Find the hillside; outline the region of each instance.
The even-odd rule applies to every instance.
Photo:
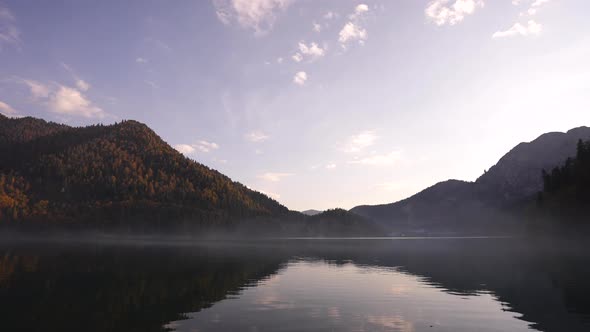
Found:
[[[9,157],[0,159],[0,222],[40,221],[47,223],[61,223],[80,224],[90,222],[101,225],[124,223],[126,227],[166,227],[170,223],[190,220],[193,225],[204,224],[227,223],[229,219],[278,216],[288,213],[288,209],[264,194],[254,191],[218,172],[185,157],[167,144],[147,126],[135,121],[127,121],[107,126],[99,125],[76,128],[31,118],[12,119],[1,116],[0,121],[0,155]]]
[[[395,203],[371,206],[363,205],[355,207],[351,211],[382,224],[392,232],[460,232],[477,233],[501,230],[511,227],[519,228],[524,226],[513,221],[514,211],[520,209],[543,188],[541,173],[543,169],[551,169],[559,165],[568,157],[574,156],[576,152],[576,141],[590,138],[590,127],[579,127],[564,133],[552,133],[544,134],[531,142],[519,144],[500,159],[493,167],[474,182],[450,180],[436,184],[411,197]]]

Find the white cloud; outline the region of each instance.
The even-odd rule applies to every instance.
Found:
[[[8,44],[17,45],[21,43],[20,36],[20,32],[15,24],[16,18],[8,8],[0,7],[0,51],[2,48],[3,44]]]
[[[96,117],[97,118],[102,118],[106,115],[103,110],[96,106],[84,95],[79,91],[74,88],[61,85],[60,84],[57,90],[49,95],[48,105],[51,111],[61,114],[79,116],[90,118]]]
[[[345,44],[350,41],[357,40],[362,41],[366,40],[368,35],[366,29],[363,28],[352,22],[347,22],[344,26],[339,33],[339,43]]]
[[[337,15],[337,14],[331,11],[329,11],[323,15],[323,18],[327,20],[330,20],[336,17]]]
[[[148,80],[143,81],[150,86],[154,89],[160,88],[159,87],[159,86],[156,82]]]
[[[205,140],[200,140],[195,144],[191,146],[194,147],[194,148],[206,153],[212,151],[210,150],[215,150],[219,148],[219,145],[213,142],[203,141]]]
[[[445,24],[454,25],[463,21],[465,16],[473,14],[478,7],[481,8],[485,5],[483,0],[458,0],[454,1],[448,0],[434,0],[429,3],[425,10],[426,17],[431,21],[440,26]]]
[[[292,59],[296,62],[301,62],[303,60],[303,56],[299,53],[295,53],[292,57]]]
[[[348,162],[351,164],[357,164],[373,166],[389,166],[394,164],[401,159],[401,151],[394,151],[387,154],[379,155],[374,155],[362,158],[358,158]]]
[[[282,180],[282,179],[286,177],[292,176],[295,174],[291,173],[280,173],[268,172],[257,176],[259,177],[258,178],[271,182],[278,182]]]
[[[503,31],[499,31],[495,32],[492,36],[493,39],[508,37],[519,36],[523,36],[538,35],[542,30],[542,24],[537,23],[533,20],[529,20],[526,26],[519,23],[514,24],[511,28]]]
[[[278,64],[282,64],[284,59],[282,57],[278,57],[276,61],[277,61]]]
[[[369,11],[369,7],[365,4],[360,4],[355,7],[354,12],[349,15],[349,20],[342,28],[339,33],[339,41],[342,47],[342,48],[346,49],[346,47],[349,42],[358,41],[358,43],[362,45],[368,37],[368,33],[366,29],[362,26],[362,20],[364,15]]]
[[[347,143],[342,149],[345,153],[346,152],[352,153],[361,151],[363,149],[373,145],[376,141],[377,137],[374,131],[364,131],[350,137]]]
[[[17,111],[12,107],[8,104],[4,102],[0,101],[0,113],[5,115],[8,116],[13,116],[19,113],[18,111]]]
[[[551,0],[535,0],[531,5],[527,11],[528,16],[532,16],[536,14],[539,8],[550,1]]]
[[[355,7],[355,14],[361,14],[366,12],[370,9],[369,8],[366,4],[360,4]]]
[[[281,195],[277,193],[267,191],[259,190],[257,190],[261,193],[267,196],[276,200],[280,199]]]
[[[193,146],[186,144],[178,144],[173,146],[173,148],[177,150],[179,152],[185,155],[189,155],[194,153],[195,152],[195,148]]]
[[[90,86],[90,84],[81,79],[77,79],[79,80],[76,80],[76,85],[80,91],[85,91],[89,90]]]
[[[308,45],[305,44],[305,42],[301,41],[298,44],[299,52],[303,55],[307,56],[313,60],[321,57],[325,55],[325,49],[319,47],[317,43],[313,42],[312,42]]]
[[[196,143],[192,144],[179,144],[172,146],[177,150],[186,155],[194,154],[197,150],[201,152],[206,153],[219,148],[219,145],[213,142],[209,142],[204,140],[201,140]]]
[[[256,143],[265,141],[270,138],[269,136],[264,133],[260,131],[253,131],[245,135],[245,137],[248,141]]]
[[[140,57],[137,57],[135,61],[137,62],[135,63],[143,64],[148,63],[148,60],[144,58]]]
[[[334,169],[338,166],[336,164],[332,163],[328,164],[324,167],[327,169]]]
[[[314,22],[312,25],[313,27],[313,31],[317,32],[321,32],[322,28],[320,24]]]
[[[19,79],[21,82],[29,87],[33,100],[47,107],[52,112],[64,115],[79,116],[90,118],[103,118],[107,115],[101,108],[97,106],[82,92],[90,89],[90,85],[82,80],[76,80],[77,87],[70,87],[55,83],[48,85],[37,81],[25,79]],[[66,69],[70,67],[64,65]]]
[[[50,92],[50,91],[49,87],[39,82],[32,80],[21,79],[23,83],[29,86],[32,97],[35,99],[47,98],[49,96]]]
[[[269,31],[273,26],[279,13],[287,9],[294,0],[213,0],[217,16],[222,23],[227,25],[235,22],[245,29],[252,29],[259,34]]]
[[[293,79],[293,82],[296,84],[301,86],[305,84],[308,78],[307,73],[303,71],[300,71],[296,73]]]

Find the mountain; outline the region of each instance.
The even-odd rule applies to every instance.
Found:
[[[576,155],[572,158],[567,158],[563,164],[550,170],[543,171],[543,191],[538,194],[534,214],[534,221],[531,225],[538,231],[542,231],[546,227],[554,230],[579,232],[583,229],[590,229],[590,191],[590,141],[585,142],[581,140],[577,143]]]
[[[254,191],[216,171],[185,157],[163,141],[160,137],[144,124],[132,120],[106,126],[98,125],[77,128],[32,118],[9,118],[2,116],[0,120],[0,155],[7,156],[0,159],[0,221],[9,223],[27,221],[49,223],[65,223],[73,226],[90,224],[103,226],[140,227],[138,228],[209,225],[225,225],[231,220],[266,217],[277,217],[289,214],[289,209],[261,193]]]
[[[560,164],[567,158],[575,155],[577,140],[590,138],[590,127],[579,127],[564,133],[555,132],[544,134],[531,142],[519,144],[505,155],[492,167],[474,182],[451,180],[438,183],[413,196],[395,203],[379,205],[363,205],[355,207],[350,211],[380,223],[392,232],[458,232],[477,233],[504,230],[508,227],[524,227],[521,223],[515,222],[514,210],[519,209],[543,188],[541,173],[543,169],[551,169]]]
[[[303,211],[301,213],[308,216],[313,216],[321,213],[324,211],[322,211],[311,209]]]

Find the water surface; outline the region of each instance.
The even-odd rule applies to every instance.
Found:
[[[85,245],[5,245],[0,248],[0,322],[9,331],[285,331],[590,331],[590,261],[583,250],[510,239],[414,239],[410,240],[370,239],[314,241],[292,239],[272,242],[174,246],[169,244]]]

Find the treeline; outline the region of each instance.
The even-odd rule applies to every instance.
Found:
[[[590,226],[590,141],[586,141],[578,140],[576,155],[574,158],[568,158],[563,165],[556,167],[549,172],[543,170],[542,174],[543,184],[543,191],[539,193],[537,200],[537,208],[542,214],[558,223],[565,224],[574,224],[578,225],[582,223],[587,226]]]
[[[207,222],[232,218],[250,218],[260,216],[275,216],[287,213],[288,209],[265,195],[247,188],[216,171],[183,156],[168,145],[148,127],[135,121],[126,121],[110,126],[97,125],[83,128],[75,128],[58,125],[31,118],[19,119],[0,118],[0,152],[3,157],[0,161],[0,222],[34,221],[53,222],[77,222],[90,219],[103,222],[113,222],[117,220],[140,219],[162,222],[185,219]]]

